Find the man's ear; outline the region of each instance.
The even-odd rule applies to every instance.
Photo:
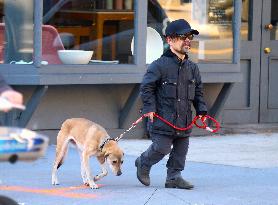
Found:
[[[167,43],[169,44],[171,40],[172,39],[168,36],[165,38]]]

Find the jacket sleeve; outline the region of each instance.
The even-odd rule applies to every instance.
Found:
[[[196,64],[195,71],[195,77],[196,81],[195,92],[195,96],[193,102],[194,107],[196,111],[196,115],[206,115],[207,113],[207,107],[203,97],[203,85],[201,79],[201,77],[198,66]]]
[[[140,93],[143,104],[143,111],[142,109],[143,114],[145,114],[149,112],[156,112],[156,96],[157,84],[160,80],[161,76],[161,74],[159,70],[158,65],[154,63],[150,64],[143,78],[140,89]]]
[[[12,90],[12,89],[5,81],[2,75],[0,75],[0,94],[5,91],[8,90]]]

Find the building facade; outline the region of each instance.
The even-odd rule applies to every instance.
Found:
[[[278,122],[277,114],[278,102],[276,86],[278,45],[277,15],[278,3],[273,0],[148,0],[15,0],[0,1],[1,21],[0,72],[10,84],[24,93],[27,109],[22,112],[15,110],[7,115],[2,114],[2,123],[47,132],[52,137],[65,119],[73,117],[84,117],[100,123],[113,135],[117,135],[130,126],[140,115],[139,85],[149,63],[161,55],[167,46],[163,37],[165,28],[170,21],[181,18],[188,20],[194,28],[198,29],[200,34],[193,39],[190,59],[198,63],[201,73],[210,114],[217,117],[223,125],[227,124],[274,123]],[[126,137],[141,138],[145,135],[144,125],[142,124]],[[83,62],[76,50],[93,51],[93,55]]]

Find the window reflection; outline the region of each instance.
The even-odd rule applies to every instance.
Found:
[[[249,0],[242,0],[242,7],[241,24],[241,40],[251,40],[249,28],[249,24],[250,20],[249,22],[250,17],[249,6]]]
[[[134,32],[134,5],[133,0],[51,0],[44,0],[44,9],[43,24],[51,26],[58,32],[57,38],[60,38],[63,48],[69,50],[74,50],[78,49],[82,50],[93,51],[92,61],[89,63],[133,63],[132,56],[130,49],[130,45]],[[52,63],[56,64],[62,62],[53,61]]]
[[[273,29],[269,32],[271,32],[271,40],[278,40],[278,14],[277,10],[278,8],[278,4],[277,0],[272,0],[271,3],[271,24],[273,25]]]
[[[4,63],[31,64],[33,59],[33,0],[16,0],[18,1],[10,0],[6,0],[4,1],[0,1],[0,63]]]
[[[191,54],[191,60],[202,62],[232,62],[233,46],[232,15],[233,17],[233,0],[161,0],[157,0],[156,3],[160,5],[164,12],[160,11],[160,16],[164,16],[162,22],[159,27],[155,27],[159,33],[163,33],[163,29],[167,26],[167,20],[171,21],[182,18],[190,22],[191,26],[199,31],[200,35],[195,38],[192,43]],[[153,0],[148,2],[155,2]]]

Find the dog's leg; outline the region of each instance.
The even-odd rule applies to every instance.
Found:
[[[90,167],[89,160],[90,156],[89,152],[85,151],[83,151],[82,156],[82,161],[81,163],[83,164],[86,176],[87,181],[88,179],[89,186],[93,189],[98,189],[98,186],[94,181],[91,176]]]
[[[52,172],[52,183],[53,185],[57,185],[59,184],[58,180],[57,173],[58,168],[62,165],[63,161],[68,149],[69,139],[65,136],[63,132],[60,131],[57,137],[56,155],[56,156],[53,167]]]
[[[99,180],[108,174],[108,173],[105,162],[105,158],[103,156],[101,157],[97,157],[98,162],[99,161],[101,168],[102,172],[94,177],[94,181],[98,181]]]
[[[88,179],[86,175],[84,166],[82,158],[82,151],[81,150],[77,150],[79,151],[81,166],[81,170],[79,171],[81,171],[81,175],[83,182],[86,186],[90,186],[89,185]]]

